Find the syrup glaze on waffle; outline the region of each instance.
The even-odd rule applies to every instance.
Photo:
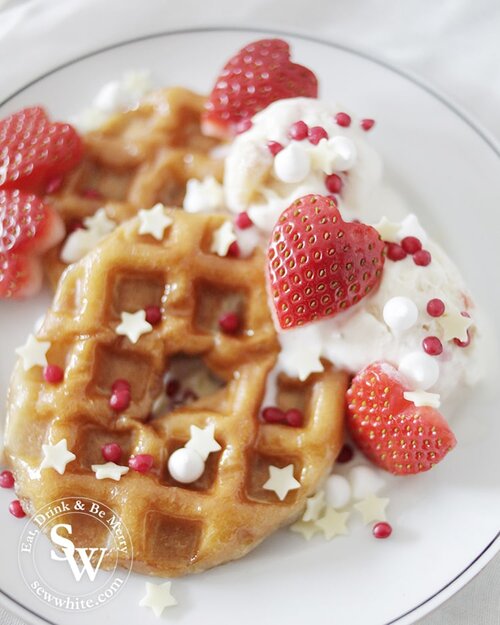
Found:
[[[186,89],[177,87],[155,91],[143,98],[137,108],[114,114],[100,129],[83,135],[85,153],[81,164],[67,176],[62,187],[46,198],[59,212],[69,230],[103,206],[109,218],[119,224],[134,216],[140,208],[148,208],[159,202],[169,206],[182,206],[187,180],[191,178],[201,179],[210,175],[222,181],[223,161],[210,155],[212,150],[219,145],[218,141],[203,135],[199,126],[205,98]],[[45,267],[53,289],[66,266],[60,259],[61,246],[49,251],[45,259]]]
[[[44,383],[40,366],[25,372],[18,362],[11,383],[5,451],[16,476],[17,493],[30,513],[57,499],[76,495],[102,501],[121,516],[133,540],[135,569],[152,575],[177,576],[202,570],[242,556],[280,526],[292,522],[304,508],[306,498],[316,492],[329,471],[342,443],[344,402],[347,378],[325,362],[325,372],[311,375],[305,383],[283,378],[280,385],[282,408],[301,407],[305,416],[303,428],[265,423],[259,418],[267,377],[278,356],[279,347],[266,301],[263,252],[246,259],[222,258],[209,252],[212,234],[226,218],[221,215],[192,215],[174,209],[167,212],[174,220],[162,241],[138,233],[137,218],[121,226],[80,262],[70,266],[60,281],[56,296],[37,338],[51,343],[47,361],[64,367],[65,377],[59,386]],[[162,380],[171,359],[180,354],[201,357],[207,368],[226,384],[222,389],[156,418],[151,417],[153,403],[164,390]],[[215,437],[223,449],[209,456],[204,474],[194,483],[183,485],[174,481],[167,471],[167,457],[189,439],[191,425],[203,426],[215,425]],[[100,446],[114,440],[124,449],[123,465],[130,455],[148,453],[154,457],[154,467],[147,475],[131,471],[118,482],[96,479],[90,465],[103,462]],[[155,304],[162,307],[162,321],[135,344],[115,332],[122,311],[133,312]],[[40,470],[43,443],[54,444],[65,437],[76,458],[61,476],[51,469]],[[274,492],[263,489],[271,466],[284,467],[292,463],[301,486],[280,501]],[[242,331],[234,336],[221,333],[216,322],[227,299],[239,295],[243,319]],[[117,416],[108,405],[112,382],[121,377],[131,382],[132,401],[128,409]],[[76,546],[105,546],[106,535],[98,536],[81,515],[80,525],[74,525],[72,538]],[[108,551],[104,565],[127,564],[120,553]]]

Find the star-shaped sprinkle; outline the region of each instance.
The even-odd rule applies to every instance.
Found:
[[[116,333],[119,335],[127,336],[131,342],[135,344],[143,334],[149,333],[153,330],[153,326],[146,321],[146,314],[145,310],[140,310],[135,313],[121,312],[121,324],[117,326]]]
[[[41,366],[43,367],[47,365],[47,360],[46,355],[51,346],[51,342],[38,341],[33,334],[30,334],[25,344],[15,350],[16,354],[22,358],[24,370],[27,371],[36,366]]]
[[[291,377],[298,377],[300,381],[305,381],[311,373],[324,371],[320,358],[322,351],[323,345],[321,336],[314,324],[308,326],[295,328],[280,333],[281,351],[279,357],[279,364],[285,373]]]
[[[436,319],[443,331],[443,339],[446,341],[456,338],[462,341],[467,341],[467,331],[473,324],[473,320],[469,317],[464,316],[456,309],[448,309],[444,314]]]
[[[283,501],[286,497],[289,491],[297,489],[301,486],[300,482],[295,479],[293,475],[294,465],[290,464],[283,468],[279,468],[273,465],[269,466],[269,478],[263,486],[264,489],[274,491],[280,500]]]
[[[211,424],[202,429],[194,425],[190,425],[190,432],[191,436],[189,441],[186,443],[185,447],[196,451],[203,459],[205,461],[210,453],[213,452],[219,451],[221,448],[220,444],[214,439],[215,428],[214,424]]]
[[[397,222],[392,222],[383,216],[381,220],[376,224],[372,225],[378,232],[380,236],[383,241],[394,242],[399,242],[400,238],[399,233],[401,225]]]
[[[121,477],[129,472],[129,467],[122,466],[117,464],[113,462],[108,462],[104,464],[96,464],[91,466],[92,472],[94,470],[96,479],[100,480],[105,479],[111,479],[116,481],[120,481]]]
[[[159,584],[155,584],[150,582],[146,582],[146,595],[140,600],[139,605],[142,607],[147,607],[151,608],[157,618],[159,618],[166,607],[177,605],[177,600],[171,595],[171,582],[166,582]]]
[[[145,234],[149,234],[159,241],[163,239],[165,229],[173,223],[173,219],[165,213],[165,207],[160,203],[158,203],[150,209],[141,209],[138,214],[140,224],[138,232],[142,235]]]
[[[65,473],[66,465],[76,459],[76,455],[67,449],[67,439],[61,439],[56,445],[44,444],[42,446],[44,457],[40,466],[40,469],[54,468],[61,476]]]
[[[330,540],[336,536],[349,534],[346,524],[347,520],[350,516],[350,512],[340,512],[328,506],[324,515],[319,519],[315,521],[315,525],[323,532],[326,539]]]
[[[302,518],[304,522],[317,520],[325,507],[325,495],[324,491],[318,491],[315,495],[306,499],[306,509]]]
[[[440,408],[440,394],[436,393],[432,393],[420,390],[422,391],[404,391],[404,398],[411,402],[413,402],[416,407],[428,406],[434,408]]]
[[[101,208],[92,216],[85,218],[83,222],[87,229],[102,237],[110,233],[115,229],[117,224],[113,221],[108,218],[105,209]]]
[[[227,255],[230,245],[237,240],[233,225],[230,221],[225,221],[218,229],[213,232],[210,251],[222,257],[228,256]]]
[[[365,524],[375,521],[386,521],[385,509],[389,503],[389,498],[380,498],[375,495],[371,495],[354,505],[354,507],[362,514],[364,523]]]
[[[309,541],[314,535],[321,531],[314,521],[307,521],[299,520],[290,526],[290,531],[298,533],[302,535],[305,539]]]

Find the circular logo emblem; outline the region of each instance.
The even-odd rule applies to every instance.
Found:
[[[71,612],[93,610],[114,599],[125,585],[131,570],[133,558],[132,542],[127,529],[118,515],[103,503],[87,498],[68,497],[52,502],[37,512],[23,530],[19,545],[19,565],[22,576],[30,591],[43,602],[54,608]],[[128,568],[117,568],[120,563]]]

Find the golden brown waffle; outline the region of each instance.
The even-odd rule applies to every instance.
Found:
[[[103,127],[84,136],[85,154],[82,162],[66,179],[63,186],[55,193],[47,196],[47,200],[58,210],[69,229],[103,206],[109,218],[120,223],[135,215],[139,208],[148,208],[159,202],[169,206],[182,206],[187,180],[212,175],[222,181],[223,161],[210,155],[212,151],[219,144],[217,140],[204,136],[199,127],[205,97],[179,87],[156,91],[145,97],[137,108],[113,115]],[[61,246],[48,253],[45,262],[46,270],[53,289],[66,265],[59,259]]]
[[[64,382],[54,387],[44,382],[40,366],[25,372],[19,362],[14,371],[9,397],[6,452],[15,474],[18,495],[31,513],[54,500],[72,495],[100,500],[121,516],[133,539],[135,570],[171,577],[196,572],[242,556],[279,527],[295,520],[329,471],[342,443],[346,376],[327,365],[324,373],[312,375],[305,383],[283,378],[278,388],[282,408],[299,407],[305,416],[303,428],[264,423],[259,416],[267,378],[280,349],[266,301],[263,252],[256,253],[249,259],[222,258],[209,252],[212,234],[227,217],[215,214],[203,216],[170,210],[173,222],[160,243],[148,235],[139,236],[137,218],[125,223],[82,260],[70,267],[61,279],[54,302],[37,337],[51,343],[47,361],[65,368]],[[208,369],[225,382],[224,388],[157,418],[151,418],[152,404],[163,391],[162,379],[171,359],[180,353],[201,357]],[[204,427],[213,423],[221,451],[210,454],[203,476],[187,486],[173,481],[167,470],[168,455],[189,441],[191,424]],[[111,440],[120,443],[126,456],[147,452],[155,458],[152,471],[144,475],[130,470],[119,482],[96,479],[90,465],[102,463],[101,446]],[[155,304],[162,306],[162,322],[135,344],[115,332],[122,311],[133,312]],[[61,476],[52,469],[40,470],[43,443],[54,444],[65,437],[76,458]],[[280,501],[274,492],[263,489],[272,465],[282,468],[291,463],[301,486]],[[217,321],[228,297],[232,303],[238,295],[244,328],[235,336],[220,333]],[[112,383],[119,377],[131,381],[132,405],[122,414],[113,413],[108,404]],[[105,534],[98,536],[87,527],[84,515],[74,526],[72,538],[77,546],[105,546]],[[113,562],[117,554],[109,551],[104,564]]]

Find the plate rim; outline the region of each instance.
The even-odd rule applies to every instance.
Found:
[[[356,56],[385,68],[420,88],[439,101],[480,137],[500,160],[500,145],[493,135],[470,113],[426,80],[412,72],[384,59],[373,53],[336,41],[300,32],[255,26],[223,25],[213,25],[163,30],[136,37],[120,40],[108,45],[91,50],[53,67],[32,79],[17,89],[0,102],[0,108],[31,87],[67,67],[103,53],[140,42],[172,36],[201,33],[232,32],[268,34],[275,36],[290,37],[330,47]],[[447,583],[426,599],[383,625],[403,625],[412,623],[433,611],[460,590],[476,576],[500,550],[500,529],[476,557],[461,571]],[[0,588],[0,603],[13,613],[35,624],[52,625],[56,624],[23,605]]]

